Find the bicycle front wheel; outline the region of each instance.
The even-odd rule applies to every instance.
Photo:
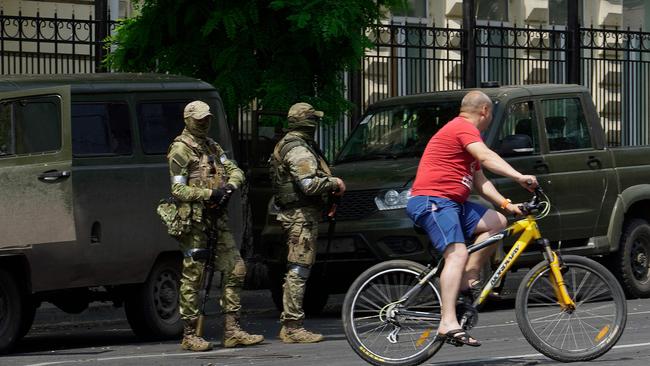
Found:
[[[605,267],[590,259],[579,256],[566,255],[561,257],[564,264],[563,277],[569,294],[575,303],[575,310],[563,310],[557,301],[550,275],[550,267],[547,262],[542,262],[531,269],[522,281],[518,290],[516,302],[516,315],[519,326],[527,341],[537,350],[548,357],[563,362],[586,361],[600,357],[615,345],[625,328],[627,313],[625,296],[621,287],[614,277]]]
[[[376,365],[417,365],[432,357],[443,344],[436,336],[440,318],[440,294],[436,284],[427,281],[420,290],[406,301],[400,302],[401,297],[418,283],[420,275],[426,271],[425,267],[417,263],[403,260],[394,260],[381,263],[370,268],[360,275],[351,286],[347,293],[343,304],[342,317],[345,334],[348,342],[356,353],[367,362]]]

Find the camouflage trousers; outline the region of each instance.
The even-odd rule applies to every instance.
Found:
[[[309,272],[315,261],[317,247],[316,246],[318,234],[318,223],[320,215],[320,209],[313,209],[297,208],[299,209],[284,210],[278,215],[278,219],[281,223],[287,240],[288,251],[287,262],[288,268],[283,287],[283,311],[280,318],[281,322],[290,321],[302,321],[305,317],[303,306],[303,301]]]
[[[208,240],[206,229],[207,225],[216,225],[218,236],[216,248],[215,268],[222,274],[222,293],[220,301],[222,313],[235,312],[241,310],[240,295],[246,273],[246,268],[238,250],[228,223],[227,214],[223,214],[217,217],[206,217],[205,223],[193,223],[191,231],[180,237],[181,249],[184,253],[188,250],[194,248],[206,248]],[[201,261],[195,261],[190,257],[184,257],[183,262],[180,292],[180,313],[182,319],[189,320],[197,318],[199,314],[198,308],[200,301],[198,297],[204,265]]]

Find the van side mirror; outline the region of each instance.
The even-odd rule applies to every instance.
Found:
[[[503,138],[499,147],[498,152],[502,157],[523,156],[530,155],[534,152],[532,140],[530,136],[522,134],[517,134],[513,135],[508,135]]]

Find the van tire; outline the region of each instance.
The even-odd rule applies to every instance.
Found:
[[[26,335],[27,335],[31,328],[34,321],[37,307],[33,300],[27,297],[24,297],[24,301],[22,309],[23,309],[23,312],[19,328],[18,339],[22,339]]]
[[[620,281],[628,297],[650,297],[650,225],[646,220],[638,218],[633,218],[625,222],[618,253],[614,256],[616,275]]]
[[[0,268],[0,355],[9,351],[20,337],[22,313],[23,298],[14,277],[9,272],[4,269]]]
[[[125,300],[125,311],[127,319],[134,333],[141,338],[154,340],[176,338],[181,335],[183,326],[180,318],[179,307],[180,277],[181,279],[180,260],[164,259],[157,262],[151,271],[145,283],[136,286],[130,290]]]

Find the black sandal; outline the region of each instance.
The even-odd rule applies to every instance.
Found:
[[[438,336],[447,343],[452,345],[458,347],[465,345],[474,347],[478,347],[482,344],[462,329],[454,329],[446,333]]]

